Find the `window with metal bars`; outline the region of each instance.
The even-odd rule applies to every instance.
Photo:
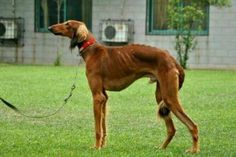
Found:
[[[169,0],[147,0],[146,23],[146,34],[149,35],[173,35],[177,34],[177,31],[169,28],[168,19],[168,8]],[[201,8],[204,14],[204,18],[201,25],[201,29],[198,29],[193,27],[192,32],[193,33],[197,35],[208,35],[209,31],[209,5],[200,6],[203,8]],[[186,0],[186,2],[183,0],[182,3],[178,4],[181,6],[179,7],[186,5],[191,5],[191,3],[190,2]]]
[[[91,30],[92,20],[92,0],[35,0],[35,31],[38,32],[47,32],[47,29],[50,25],[66,21],[67,20],[77,20],[85,22],[89,29]]]

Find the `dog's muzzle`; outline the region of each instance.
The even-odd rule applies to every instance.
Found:
[[[61,35],[63,34],[59,32],[55,32],[52,27],[53,26],[49,26],[48,29],[48,30],[54,34],[55,35]]]

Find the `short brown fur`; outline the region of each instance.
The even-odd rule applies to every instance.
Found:
[[[165,50],[144,45],[134,44],[121,47],[106,47],[98,43],[94,43],[79,53],[81,53],[86,65],[86,74],[93,97],[93,101],[95,125],[95,131],[96,139],[95,148],[99,149],[105,146],[107,132],[106,129],[106,104],[108,97],[105,91],[119,91],[124,89],[136,80],[142,77],[149,77],[152,82],[156,82],[156,100],[160,107],[165,107],[166,116],[163,116],[167,129],[167,138],[159,148],[166,148],[175,134],[175,127],[170,114],[166,110],[171,111],[182,123],[186,125],[192,135],[193,145],[188,151],[194,153],[199,152],[198,130],[197,126],[185,113],[180,103],[178,96],[178,90],[181,88],[184,81],[184,70],[169,53]],[[66,36],[71,39],[71,48],[78,46],[78,49],[85,42],[90,40],[93,36],[87,29],[84,23],[78,21],[70,20],[63,23],[53,25],[48,29],[56,35]]]

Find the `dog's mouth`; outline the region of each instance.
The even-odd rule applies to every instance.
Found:
[[[47,29],[55,35],[63,35],[61,34],[63,33],[59,32],[54,31],[52,27],[47,27],[49,28]]]
[[[51,32],[55,35],[62,35],[62,33],[58,32]]]

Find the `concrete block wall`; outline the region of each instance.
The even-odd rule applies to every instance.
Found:
[[[35,19],[34,10],[35,7],[34,0],[15,0],[16,5],[16,9],[15,13],[16,17],[20,17],[24,18],[25,22],[24,43],[24,47],[14,47],[16,46],[8,47],[0,46],[0,62],[7,62],[25,64],[53,64],[57,55],[57,51],[62,54],[62,60],[63,64],[69,65],[78,63],[81,60],[76,56],[77,52],[76,48],[71,55],[69,48],[68,50],[69,41],[67,38],[57,37],[49,33],[34,32]],[[189,66],[193,68],[236,68],[236,21],[235,19],[236,15],[236,0],[232,0],[233,2],[232,7],[228,8],[223,8],[210,7],[210,15],[209,36],[198,36],[198,43],[197,47],[190,55]],[[163,48],[169,50],[176,57],[176,53],[174,49],[174,36],[146,35],[146,0],[93,0],[92,27],[92,31],[98,40],[100,37],[100,28],[99,23],[104,19],[130,19],[134,20],[134,28],[135,32],[134,37],[134,43],[148,44],[149,45]],[[13,12],[12,1],[0,0],[0,16],[5,17],[13,17]]]
[[[223,8],[210,7],[209,36],[197,36],[198,44],[194,51],[190,53],[189,67],[196,68],[236,68],[236,27],[236,0],[232,0],[233,2],[232,7],[228,8]],[[99,37],[99,24],[102,19],[131,19],[135,21],[135,26],[134,43],[141,43],[163,48],[169,50],[172,55],[177,56],[174,48],[174,36],[150,35],[146,35],[145,29],[146,27],[146,0],[125,0],[125,4],[123,9],[123,4],[124,0],[109,1],[105,0],[93,0],[93,31],[95,36]]]
[[[235,39],[236,31],[236,1],[232,0],[232,7],[228,8],[224,8],[210,7],[210,13],[209,36],[205,37],[198,37],[198,43],[199,43],[197,48],[192,54],[191,52],[190,61],[192,67],[196,67],[219,68],[236,68],[236,37]]]
[[[72,55],[69,49],[69,39],[56,36],[50,33],[35,32],[35,18],[34,9],[35,7],[34,0],[25,0],[23,1],[19,0],[15,0],[15,17],[20,17],[24,18],[24,30],[25,28],[24,37],[24,42],[23,40],[24,45],[23,47],[13,46],[0,46],[0,62],[4,62],[24,64],[47,64],[52,65],[56,59],[58,51],[62,56],[62,64],[69,65],[73,65],[77,64],[80,60],[80,58],[76,57],[78,51],[74,49]],[[12,0],[6,1],[8,0],[0,0],[0,16],[5,17],[14,17],[12,4]]]

